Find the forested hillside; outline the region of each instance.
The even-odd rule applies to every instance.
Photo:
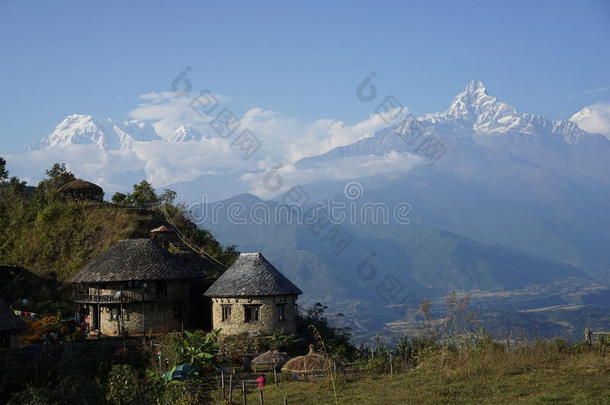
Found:
[[[199,229],[183,215],[181,208],[173,204],[174,193],[168,190],[159,196],[146,180],[136,185],[132,194],[116,196],[121,204],[65,201],[57,195],[57,189],[75,178],[63,165],[56,164],[47,173],[47,178],[35,187],[29,187],[22,181],[14,177],[9,178],[5,160],[0,158],[0,264],[20,266],[40,276],[56,278],[61,281],[67,279],[91,259],[108,248],[120,239],[148,237],[151,229],[169,221],[177,227],[193,246],[204,251],[225,264],[230,264],[236,255],[233,248],[224,249],[209,232]]]

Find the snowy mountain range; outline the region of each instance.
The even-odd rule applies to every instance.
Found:
[[[450,106],[444,113],[430,114],[420,119],[423,123],[444,126],[450,126],[456,129],[461,129],[481,135],[500,135],[512,133],[518,133],[532,135],[555,135],[563,137],[567,143],[579,143],[587,134],[579,128],[576,123],[569,121],[551,121],[541,116],[517,112],[516,108],[488,94],[486,89],[482,82],[475,80],[468,84],[464,90],[456,96]]]
[[[157,142],[168,142],[173,143],[191,141],[200,141],[203,135],[193,128],[186,125],[180,125],[168,139],[164,140],[149,123],[138,120],[125,121],[118,123],[110,119],[99,120],[90,115],[72,114],[67,117],[55,127],[54,131],[32,148],[39,149],[59,148],[74,145],[94,145],[98,148],[104,150],[131,149],[136,143]]]
[[[578,123],[589,116],[590,110],[586,107],[572,116],[571,120],[553,121],[538,115],[517,112],[516,108],[489,95],[484,85],[476,80],[469,83],[464,90],[456,96],[446,111],[439,113],[428,114],[417,119],[420,124],[426,127],[433,126],[438,131],[450,131],[457,134],[475,134],[481,136],[496,136],[516,133],[537,136],[560,136],[568,143],[573,144],[581,142],[591,135],[579,128]],[[44,149],[74,145],[91,144],[101,149],[111,150],[118,149],[129,149],[139,142],[168,142],[173,143],[191,141],[201,141],[203,134],[189,125],[179,125],[171,136],[162,138],[149,123],[137,120],[120,122],[115,122],[110,119],[97,119],[89,115],[74,114],[65,118],[47,137],[33,148]]]
[[[110,119],[102,120],[98,120],[90,115],[72,114],[67,117],[55,127],[55,130],[40,142],[36,147],[44,149],[69,146],[70,145],[84,145],[91,144],[101,149],[129,149],[137,142],[149,142],[161,139],[150,124],[140,121],[125,121],[121,123],[115,123]]]

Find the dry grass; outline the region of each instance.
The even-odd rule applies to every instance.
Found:
[[[600,351],[578,351],[562,348],[550,343],[541,343],[508,351],[493,344],[482,348],[451,349],[444,348],[422,353],[419,367],[406,373],[397,375],[364,375],[357,377],[339,377],[337,381],[337,401],[341,404],[411,404],[415,405],[442,404],[460,405],[547,404],[610,405],[610,355]],[[283,404],[283,397],[287,398],[289,404],[335,404],[332,382],[327,378],[306,382],[285,382],[276,387],[272,385],[264,388],[265,404]],[[258,392],[253,392],[248,399],[249,404],[258,404]],[[234,399],[234,403],[241,403],[239,392]]]

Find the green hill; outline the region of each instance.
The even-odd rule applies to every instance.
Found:
[[[107,249],[121,239],[148,237],[150,230],[166,222],[160,210],[131,209],[107,203],[54,202],[38,210],[33,207],[25,208],[15,203],[2,217],[2,227],[0,231],[0,263],[21,266],[41,276],[53,276],[64,281],[76,272],[93,257]],[[206,232],[201,232],[210,236],[207,241],[199,241],[198,247],[208,250],[222,260],[226,260],[225,250]],[[181,217],[179,221],[184,232],[189,228],[190,223]]]

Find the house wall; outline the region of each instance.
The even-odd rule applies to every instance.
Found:
[[[183,280],[169,280],[166,286],[166,300],[144,302],[100,304],[100,310],[99,329],[102,334],[112,336],[123,334],[141,334],[150,332],[157,333],[179,331],[189,326],[192,316],[205,316],[209,318],[209,314],[193,314],[190,297],[190,282]],[[148,293],[155,293],[155,282],[149,280],[147,289],[139,288],[127,289],[127,283],[106,284],[103,288],[89,287],[89,295],[113,295],[119,291],[131,291],[137,293],[144,291]],[[89,314],[90,326],[93,330],[93,315],[98,309],[98,304],[87,304]],[[114,307],[121,313],[118,319],[112,319],[112,311]]]
[[[297,296],[293,295],[287,296],[278,296],[247,298],[212,298],[212,317],[213,329],[221,329],[221,334],[226,335],[245,333],[258,333],[269,334],[276,330],[283,329],[285,333],[296,333],[296,302]],[[245,305],[252,305],[254,304],[261,305],[260,310],[259,322],[245,322]],[[222,321],[222,305],[231,305],[231,320],[227,321]],[[278,312],[276,304],[285,303],[285,316],[286,320],[282,321],[278,320]]]
[[[115,308],[121,312],[121,307],[117,304],[100,306],[100,332],[105,335],[114,336],[121,334],[121,329],[123,333],[132,334],[141,334],[149,332],[158,333],[177,331],[183,330],[184,312],[181,307],[177,314],[176,307],[180,304],[173,302],[145,302],[137,303],[123,304],[122,309],[121,316],[115,320],[111,319],[112,309]],[[91,310],[96,310],[94,305]]]

